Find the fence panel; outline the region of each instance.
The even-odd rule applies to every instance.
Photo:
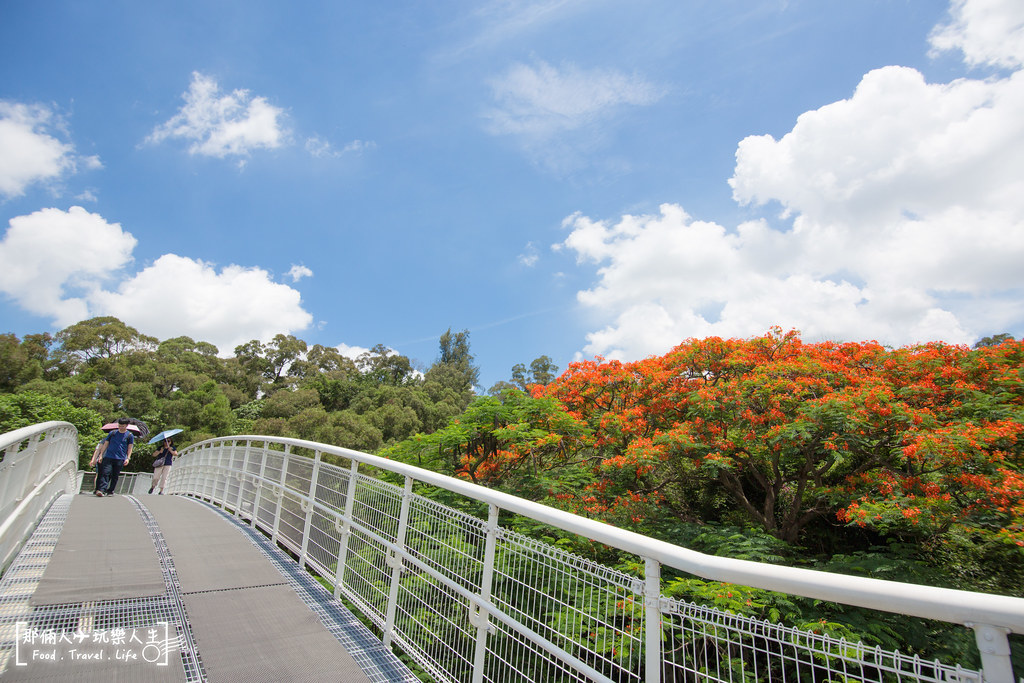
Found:
[[[1001,635],[1024,632],[1024,600],[815,572],[704,555],[428,471],[341,448],[290,439],[246,436],[212,440],[186,449],[171,475],[168,491],[208,498],[246,517],[328,581],[381,632],[383,641],[401,649],[437,681],[476,683],[603,681],[650,683],[685,681],[815,681],[1015,683]],[[980,652],[984,672],[882,650],[657,595],[663,565],[706,578],[927,619],[940,619],[975,629],[980,642],[998,641]],[[502,509],[630,553],[649,578],[628,575],[496,525]],[[445,488],[466,498],[465,509],[487,510],[481,518],[414,493],[420,486]],[[405,481],[404,487],[370,475],[383,471]]]

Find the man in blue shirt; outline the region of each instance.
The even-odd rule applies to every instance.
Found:
[[[113,494],[121,469],[129,463],[134,444],[134,435],[127,431],[129,422],[127,418],[123,417],[118,420],[118,429],[109,433],[101,443],[99,454],[100,464],[96,488],[94,495],[100,497]]]

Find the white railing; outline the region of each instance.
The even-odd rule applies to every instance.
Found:
[[[65,492],[70,493],[76,490],[78,462],[78,432],[72,424],[64,422],[47,422],[0,435],[0,545],[0,574],[6,569],[55,498]]]
[[[625,681],[652,683],[684,681],[897,681],[1014,683],[1008,633],[1024,633],[1024,599],[904,584],[709,556],[425,470],[351,450],[299,440],[259,436],[235,436],[206,441],[187,448],[171,472],[168,490],[216,502],[265,532],[323,578],[379,630],[384,641],[399,648],[438,681],[480,682]],[[659,583],[663,566],[710,579],[855,606],[959,624],[974,630],[983,670],[891,652],[664,597]],[[646,567],[643,579],[603,566],[498,525],[501,512],[520,515],[634,555]]]

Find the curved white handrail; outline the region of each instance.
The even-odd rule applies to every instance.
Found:
[[[475,484],[388,459],[344,448],[292,438],[245,435],[229,437],[233,441],[268,441],[344,457],[424,483],[439,487],[610,546],[707,579],[738,584],[810,598],[960,624],[987,623],[1008,627],[1013,633],[1024,633],[1024,599],[839,574],[708,555]],[[184,455],[203,444],[196,444],[183,451]],[[224,442],[224,437],[201,443]]]
[[[78,433],[74,425],[66,422],[53,421],[22,428],[0,435],[0,544],[0,571],[5,570],[55,498],[63,493],[71,493],[76,489],[78,456]]]
[[[315,454],[310,491],[286,490],[300,501],[308,528],[310,511],[323,505],[316,498],[316,470],[321,467],[321,455],[330,454],[353,462],[352,475],[366,476],[358,471],[360,464],[396,474],[406,479],[406,498],[413,481],[437,487],[491,506],[494,516],[497,510],[506,510],[635,555],[646,562],[649,583],[640,589],[643,604],[658,606],[657,578],[663,565],[704,578],[854,606],[959,624],[974,629],[981,649],[986,680],[1011,680],[1006,633],[1024,633],[1024,599],[822,572],[707,555],[517,497],[406,464],[349,449],[292,438],[244,435],[211,439],[186,448],[172,472],[171,491],[188,492],[185,480],[191,456],[199,456],[202,462],[194,476],[224,479],[224,493],[207,496],[229,506],[235,502],[227,493],[227,476],[236,478],[237,500],[242,501],[241,482],[247,479],[257,490],[256,505],[259,506],[258,489],[263,486],[277,498],[277,516],[272,524],[275,537],[281,514],[280,500],[286,488],[283,473],[280,483],[250,470],[231,468],[241,452],[261,451],[287,457],[292,448],[304,449]],[[405,553],[402,538],[385,545],[395,558],[416,561]],[[495,610],[484,594],[470,601],[496,617],[506,618]],[[333,511],[338,523],[360,529],[359,524],[339,511]],[[655,661],[648,659],[648,669],[660,668]],[[446,578],[439,573],[435,579],[444,584]],[[651,633],[658,621],[649,621]]]

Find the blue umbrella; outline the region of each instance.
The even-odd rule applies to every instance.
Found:
[[[164,440],[165,439],[182,432],[184,429],[169,429],[161,432],[148,441],[149,444],[153,444]]]

